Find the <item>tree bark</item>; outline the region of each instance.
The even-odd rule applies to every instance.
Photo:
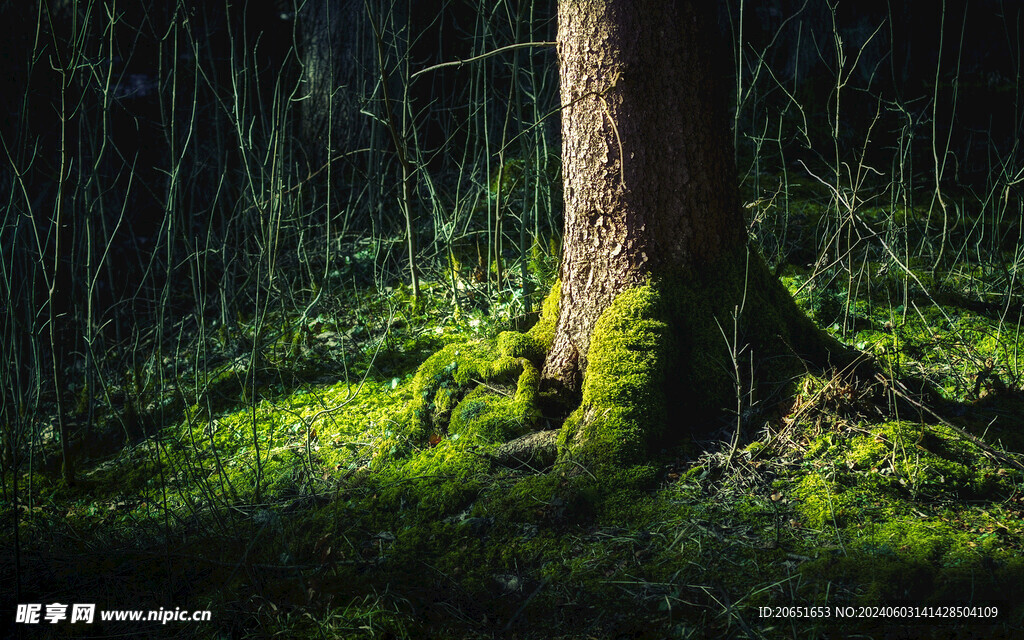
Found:
[[[303,5],[297,16],[300,42],[300,52],[304,85],[307,93],[301,104],[301,122],[300,133],[311,173],[322,171],[333,155],[356,148],[357,139],[361,135],[356,85],[360,79],[357,58],[358,40],[365,15],[364,3],[355,0],[318,0]]]
[[[586,369],[589,341],[595,322],[618,294],[653,278],[708,263],[744,245],[745,239],[726,115],[718,91],[714,61],[725,59],[716,53],[710,3],[654,0],[564,0],[559,3],[559,53],[562,112],[562,152],[565,208],[564,247],[560,271],[561,303],[555,341],[546,358],[543,375],[546,383],[566,393],[579,394]]]

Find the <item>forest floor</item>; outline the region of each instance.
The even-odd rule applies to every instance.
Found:
[[[19,532],[0,541],[1,609],[14,613],[17,603],[96,603],[98,610],[210,610],[211,622],[128,622],[1,624],[9,637],[406,638],[1024,638],[1024,477],[1018,453],[1024,452],[1024,357],[1021,348],[1022,298],[1011,294],[1016,276],[967,259],[926,262],[905,252],[864,251],[858,261],[826,270],[791,260],[777,271],[806,312],[847,343],[875,357],[879,374],[874,381],[852,381],[837,373],[808,371],[783,399],[757,399],[737,381],[748,410],[656,452],[649,463],[603,478],[542,465],[513,467],[495,462],[498,439],[422,432],[411,427],[417,395],[439,393],[457,378],[466,358],[494,359],[499,332],[527,327],[520,300],[498,304],[470,274],[442,270],[423,287],[426,303],[414,308],[404,287],[361,286],[321,296],[303,312],[278,314],[181,335],[104,390],[90,421],[80,403],[77,483],[62,483],[52,423],[44,430],[32,473],[19,476],[17,523],[6,508],[2,530]],[[516,391],[515,381],[497,378],[478,388],[477,412],[515,422],[517,413],[495,414]],[[794,203],[785,243],[813,245],[821,214],[816,206]],[[419,365],[446,346],[451,365],[416,376]],[[863,210],[860,224],[882,234],[878,215],[894,221],[894,211]],[[927,227],[910,212],[897,223]],[[461,292],[455,306],[450,279]]]

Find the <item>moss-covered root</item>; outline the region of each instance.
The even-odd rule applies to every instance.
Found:
[[[817,327],[798,307],[787,290],[771,272],[757,252],[744,252],[721,260],[687,277],[674,278],[662,284],[671,326],[680,339],[679,385],[672,392],[693,419],[704,420],[724,408],[734,408],[738,391],[745,394],[757,388],[756,398],[763,403],[781,391],[789,394],[792,390],[791,381],[808,370],[844,369],[855,361],[859,355]],[[738,360],[740,379],[736,379],[733,359]]]
[[[407,419],[413,428],[409,434],[414,440],[435,442],[444,436],[486,443],[503,442],[533,430],[538,420],[537,395],[540,378],[539,370],[546,350],[542,339],[533,333],[504,332],[494,341],[481,341],[448,345],[427,359],[419,368],[413,381],[413,397]],[[509,387],[515,384],[515,392],[510,394]]]
[[[561,281],[557,279],[542,304],[541,314],[537,323],[526,334],[533,338],[542,349],[543,353],[541,359],[551,347],[554,341],[560,306],[561,288]]]
[[[581,403],[564,424],[559,437],[561,457],[590,465],[639,463],[646,456],[649,446],[665,434],[675,437],[706,429],[723,410],[734,408],[738,391],[749,397],[754,386],[760,386],[756,397],[763,399],[778,391],[810,364],[815,368],[842,367],[852,361],[855,353],[815,326],[800,310],[757,253],[732,255],[699,271],[653,281],[620,294],[596,322],[590,342]],[[740,364],[740,380],[732,362]]]
[[[559,436],[559,455],[564,460],[571,460],[586,466],[621,465],[639,462],[644,456],[649,441],[666,422],[665,389],[666,376],[673,358],[674,342],[665,317],[661,296],[654,285],[646,285],[622,292],[600,317],[593,330],[588,355],[588,370],[583,384],[581,404],[564,423]]]

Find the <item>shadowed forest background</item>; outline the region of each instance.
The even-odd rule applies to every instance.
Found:
[[[617,478],[565,478],[545,463],[506,465],[498,442],[419,436],[405,422],[468,369],[482,379],[500,333],[531,328],[557,275],[562,228],[556,2],[346,0],[195,2],[43,0],[0,5],[0,196],[0,405],[3,551],[0,570],[3,633],[37,636],[314,637],[841,637],[827,621],[763,617],[758,607],[913,603],[998,606],[999,616],[939,621],[858,620],[861,637],[1012,637],[1024,624],[1022,449],[1024,187],[1024,5],[1003,0],[721,2],[717,26],[732,55],[725,85],[748,236],[809,317],[843,342],[874,357],[880,372],[874,385],[809,370],[786,401],[757,394],[752,359],[732,318],[718,319],[736,396],[718,421]],[[101,607],[211,609],[212,623],[16,625],[12,617],[18,602],[99,602]],[[473,419],[516,422],[515,381],[483,379]]]

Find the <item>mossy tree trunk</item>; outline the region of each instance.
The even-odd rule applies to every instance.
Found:
[[[589,338],[599,316],[619,293],[644,283],[648,278],[711,262],[744,246],[745,236],[735,181],[735,172],[725,110],[718,96],[713,35],[718,32],[708,3],[652,0],[573,0],[559,2],[559,44],[565,208],[564,249],[561,266],[561,308],[555,342],[547,358],[543,375],[571,392],[579,392],[586,367]]]
[[[718,44],[712,3],[686,0],[561,0],[558,13],[565,211],[564,246],[560,272],[560,298],[555,336],[542,370],[543,386],[565,397],[583,399],[562,428],[561,453],[583,453],[577,457],[620,462],[641,457],[655,431],[693,429],[694,409],[725,408],[738,381],[729,354],[798,352],[821,362],[842,348],[819,332],[800,312],[757,254],[749,253],[737,188],[733,152],[724,103],[718,87],[726,54]]]

